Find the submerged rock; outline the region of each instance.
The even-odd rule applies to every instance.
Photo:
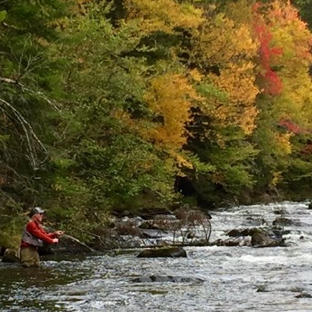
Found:
[[[312,295],[306,292],[303,292],[301,293],[294,297],[297,298],[312,298]]]
[[[162,283],[166,282],[179,283],[200,283],[204,282],[204,280],[199,278],[186,277],[176,276],[158,276],[152,275],[150,276],[140,276],[132,279],[131,281],[135,283],[142,283],[157,282]]]
[[[238,237],[222,240],[223,239],[218,239],[210,244],[210,246],[225,246],[229,247],[242,246],[249,246],[251,245],[251,241],[250,237],[246,237],[240,236],[242,237]]]
[[[187,257],[187,253],[186,252],[183,248],[179,247],[163,247],[165,248],[161,248],[147,249],[142,251],[137,257],[141,258],[144,257],[148,258],[167,257]]]

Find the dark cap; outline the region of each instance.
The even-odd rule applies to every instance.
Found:
[[[34,207],[31,211],[29,215],[30,218],[36,214],[42,214],[46,211],[44,210],[40,207]]]

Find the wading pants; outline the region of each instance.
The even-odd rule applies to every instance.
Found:
[[[30,247],[22,247],[21,250],[21,255],[20,257],[21,261],[21,265],[24,267],[39,267],[40,265],[40,261],[38,252],[36,248]]]

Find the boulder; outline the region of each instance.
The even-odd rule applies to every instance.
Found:
[[[244,229],[234,229],[228,232],[227,235],[231,237],[238,237],[251,236],[256,232],[258,228],[246,228]]]
[[[281,238],[271,237],[270,234],[263,229],[259,228],[258,230],[253,233],[251,240],[251,245],[255,247],[268,247],[285,246],[285,242],[283,238]]]
[[[294,225],[300,225],[300,222],[297,222],[293,221],[290,219],[282,217],[278,217],[273,221],[273,225],[285,226]]]
[[[141,257],[148,258],[167,257],[187,257],[187,253],[186,252],[183,248],[179,247],[165,247],[163,248],[146,249],[144,250],[136,257],[143,258]]]
[[[2,260],[2,262],[12,263],[16,262],[20,262],[20,248],[16,249],[9,249],[9,248],[5,250]]]

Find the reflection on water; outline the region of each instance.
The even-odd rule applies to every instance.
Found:
[[[286,227],[291,232],[286,236],[289,247],[262,248],[238,247],[195,247],[187,248],[188,258],[165,259],[160,258],[152,259],[136,258],[137,252],[121,254],[117,256],[107,255],[95,256],[83,259],[72,259],[53,261],[43,261],[41,269],[24,269],[16,265],[0,264],[0,312],[24,311],[41,312],[70,311],[74,312],[117,311],[131,312],[136,311],[166,311],[170,312],[187,311],[220,311],[224,312],[271,311],[297,311],[306,312],[311,311],[312,279],[311,265],[312,261],[312,211],[307,209],[308,203],[283,203],[278,207],[289,213],[288,218],[297,219],[298,225]],[[242,226],[249,227],[250,217],[263,217],[267,223],[271,223],[275,218],[276,205],[239,207],[213,213],[213,231],[211,240],[225,236],[226,231]],[[137,276],[171,276],[188,277],[174,282],[167,280],[152,282],[147,279],[135,282]],[[191,279],[201,279],[204,283],[193,283]]]

